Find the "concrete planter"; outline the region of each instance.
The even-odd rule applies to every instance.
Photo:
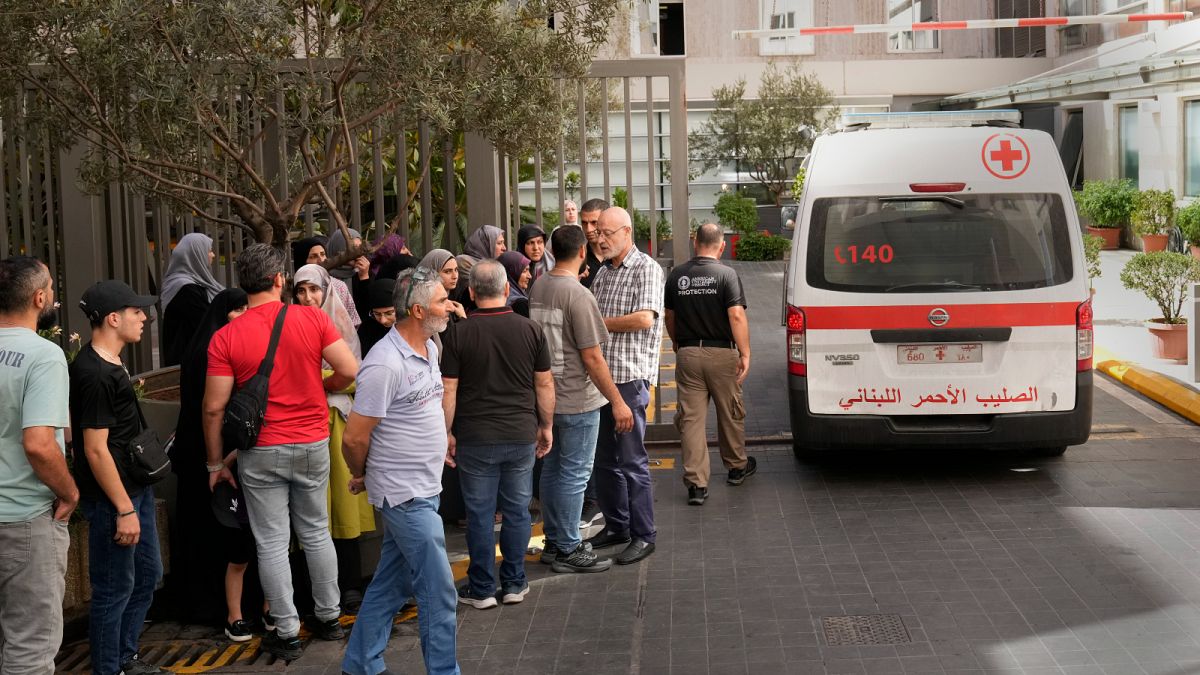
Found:
[[[1156,358],[1172,360],[1182,363],[1186,363],[1188,357],[1187,324],[1167,324],[1157,320],[1151,320],[1145,324],[1151,335],[1152,347],[1152,355]]]
[[[1120,242],[1121,228],[1100,228],[1088,226],[1087,233],[1091,235],[1101,237],[1104,241],[1102,246],[1102,250],[1116,250],[1120,248]]]

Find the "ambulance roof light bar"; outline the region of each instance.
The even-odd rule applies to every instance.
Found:
[[[842,115],[838,127],[844,131],[863,129],[936,128],[982,126],[1019,126],[1021,121],[1021,112],[1016,110],[972,110],[968,111],[927,111],[880,113],[847,113]]]
[[[1134,23],[1156,21],[1185,21],[1193,17],[1193,12],[1181,12],[1150,14],[1083,15],[1075,16],[1017,18],[922,22],[907,24],[866,24],[831,26],[820,26],[774,29],[736,30],[732,32],[734,39],[757,39],[825,35],[933,31],[1061,26],[1078,25]]]

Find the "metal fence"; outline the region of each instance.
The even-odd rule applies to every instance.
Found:
[[[512,242],[523,219],[518,180],[520,160],[534,163],[533,221],[542,225],[544,211],[557,210],[568,195],[565,177],[573,169],[580,169],[579,201],[598,196],[611,200],[617,186],[629,191],[630,207],[653,213],[670,206],[671,248],[662,251],[653,226],[651,248],[665,263],[688,258],[687,129],[683,58],[593,62],[588,78],[620,93],[613,105],[621,115],[611,115],[609,96],[603,98],[599,129],[589,130],[585,83],[566,84],[563,95],[570,96],[573,86],[580,120],[578,138],[563,138],[554,159],[503,157],[481,139],[465,133],[468,234],[483,224],[501,225]],[[214,239],[215,273],[226,284],[236,283],[232,261],[250,241],[243,229],[207,221],[115,182],[97,194],[84,193],[76,178],[85,152],[81,146],[62,152],[0,118],[0,180],[5,196],[0,217],[0,258],[21,252],[45,260],[55,275],[64,332],[87,333],[87,323],[77,306],[82,291],[99,279],[122,278],[140,292],[155,292],[166,268],[172,244],[185,234],[200,231]],[[456,251],[461,244],[456,226],[446,226],[441,240],[435,243],[435,222],[457,223],[455,157],[453,141],[436,139],[423,124],[416,129],[385,129],[377,124],[372,128],[358,164],[326,181],[336,199],[342,199],[350,226],[367,235],[373,224],[385,222],[387,184],[406,186],[411,178],[407,157],[414,140],[418,157],[440,161],[443,199],[436,214],[431,179],[423,182],[417,204],[419,227],[411,232],[407,210],[400,208],[400,233],[422,251],[442,244]],[[283,118],[264,134],[258,120],[246,125],[253,137],[252,162],[284,195],[295,150],[279,130],[289,123]],[[152,324],[145,339],[129,357],[136,373],[157,367],[155,344],[158,328]],[[323,225],[320,212],[310,204],[295,229],[306,234]],[[384,171],[384,147],[395,152],[395,174]],[[566,164],[568,146],[579,147],[580,163]],[[218,216],[235,218],[228,204],[218,204]],[[343,180],[361,189],[337,190]],[[370,199],[364,211],[363,194]]]

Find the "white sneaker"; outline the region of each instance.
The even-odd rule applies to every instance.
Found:
[[[482,598],[476,597],[470,594],[468,588],[465,586],[459,590],[458,599],[459,603],[468,605],[481,610],[492,608],[498,605],[496,598],[492,596]]]

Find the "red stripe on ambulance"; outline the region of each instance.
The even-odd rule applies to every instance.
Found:
[[[1041,326],[1075,326],[1078,302],[1046,302],[1040,303],[880,306],[803,307],[807,330],[859,329],[905,329],[934,328],[929,319],[930,312],[936,308],[944,309],[949,315],[949,321],[938,328],[1016,327]]]

